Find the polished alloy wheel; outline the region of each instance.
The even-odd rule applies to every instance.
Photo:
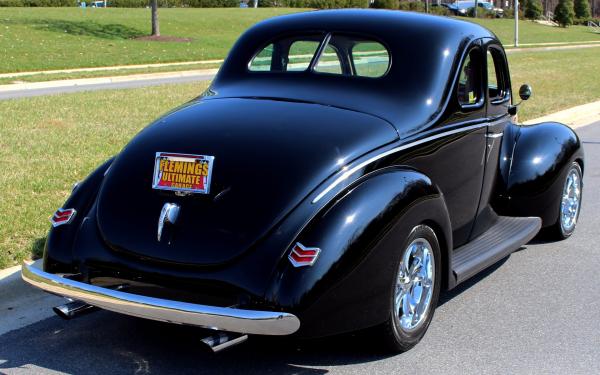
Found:
[[[577,167],[572,167],[567,176],[565,183],[561,202],[560,219],[560,223],[563,233],[569,233],[573,231],[577,220],[580,207],[581,197],[581,173]]]
[[[400,265],[395,288],[394,305],[396,317],[402,330],[406,332],[411,332],[418,328],[422,323],[426,321],[434,289],[435,269],[435,261],[431,245],[425,238],[418,238],[411,242],[404,252]]]

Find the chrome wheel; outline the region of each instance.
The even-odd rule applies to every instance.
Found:
[[[565,182],[561,203],[560,214],[560,223],[563,233],[568,234],[574,230],[579,213],[581,198],[581,174],[579,168],[574,166],[570,169]]]
[[[406,249],[402,257],[397,277],[394,300],[395,316],[398,320],[399,325],[402,330],[406,332],[411,332],[418,328],[422,323],[426,321],[430,306],[434,289],[435,275],[435,261],[431,245],[425,238],[416,238]]]

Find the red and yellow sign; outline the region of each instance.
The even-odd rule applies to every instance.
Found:
[[[160,152],[156,154],[153,183],[153,188],[157,189],[189,192],[196,193],[208,194],[209,190],[212,171],[212,165],[214,160],[214,156],[182,154]]]

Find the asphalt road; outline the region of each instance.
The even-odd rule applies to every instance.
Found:
[[[80,85],[42,88],[28,89],[0,92],[0,100],[14,99],[28,97],[87,91],[91,91],[111,89],[123,89],[134,88],[167,84],[174,84],[195,82],[212,80],[216,74],[198,74],[198,75],[178,77],[158,78],[152,78],[137,80],[117,82]]]
[[[0,336],[0,373],[72,373],[95,374],[227,373],[322,374],[327,373],[346,374],[350,373],[397,374],[409,373],[472,374],[537,373],[600,374],[600,255],[597,243],[600,225],[600,122],[577,130],[584,143],[587,164],[585,169],[583,206],[578,227],[574,235],[568,241],[551,243],[536,240],[455,290],[444,294],[429,330],[421,343],[409,352],[394,356],[383,356],[377,353],[372,342],[353,336],[298,343],[268,338],[252,338],[246,343],[216,355],[205,352],[199,341],[204,331],[198,329],[153,322],[102,311],[67,322],[53,316]]]

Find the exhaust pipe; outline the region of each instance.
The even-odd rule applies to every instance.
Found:
[[[54,307],[53,310],[55,314],[64,319],[68,320],[100,309],[84,302],[64,297],[68,302],[66,304]],[[119,291],[127,288],[129,286],[126,284],[116,284],[118,285],[107,286],[108,288],[113,289]],[[78,277],[81,275],[72,275]]]
[[[218,331],[212,335],[205,337],[201,341],[208,346],[213,353],[218,352],[244,342],[248,339],[248,336],[243,334],[234,333]]]
[[[70,302],[63,305],[57,306],[53,308],[53,311],[60,317],[66,320],[70,320],[71,319],[93,311],[97,310],[97,308],[84,302],[80,301],[75,301],[71,300]]]

